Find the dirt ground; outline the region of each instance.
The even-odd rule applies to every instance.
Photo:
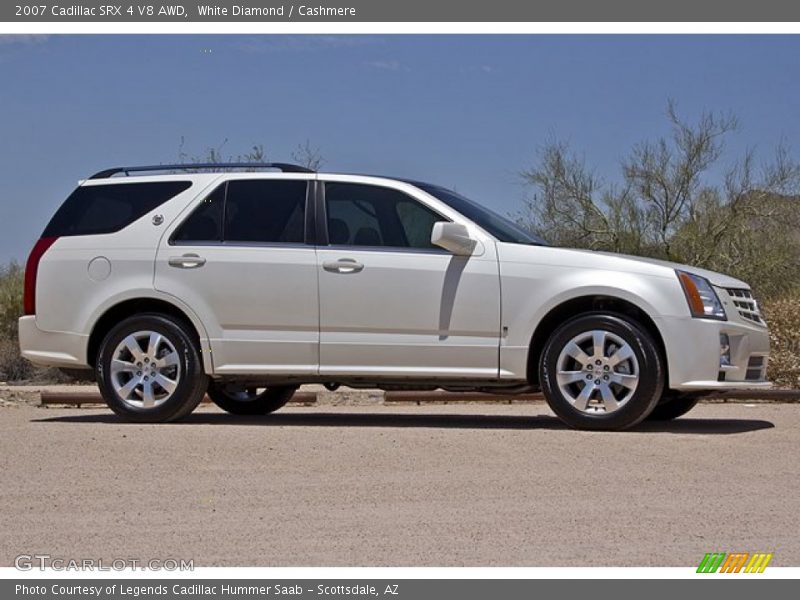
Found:
[[[780,404],[702,404],[684,418],[668,424],[647,424],[625,433],[589,433],[566,430],[544,405],[338,406],[291,407],[266,417],[240,419],[205,405],[183,423],[164,425],[123,424],[106,409],[43,408],[7,399],[0,416],[0,566],[11,566],[17,554],[44,553],[63,558],[194,559],[196,566],[297,566],[618,565],[689,566],[711,551],[774,551],[773,566],[800,566],[800,543],[796,518],[800,493],[800,406]]]

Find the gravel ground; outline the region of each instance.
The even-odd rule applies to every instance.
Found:
[[[381,405],[293,407],[264,418],[234,418],[206,405],[184,422],[170,425],[122,424],[107,409],[43,409],[15,400],[0,409],[0,566],[11,566],[17,554],[47,553],[61,558],[193,558],[196,566],[433,566],[494,565],[695,566],[707,551],[772,551],[774,566],[800,566],[800,541],[796,518],[800,493],[800,406],[779,404],[705,404],[673,424],[645,425],[626,433],[585,433],[565,429],[543,404],[511,405],[385,406]]]

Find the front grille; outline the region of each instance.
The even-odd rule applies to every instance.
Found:
[[[727,291],[733,302],[740,316],[746,320],[762,325],[764,324],[758,304],[753,297],[752,293],[749,289],[735,288],[727,288]]]
[[[766,364],[765,363],[765,356],[751,356],[748,361],[745,379],[749,381],[759,381],[766,378],[765,371]]]

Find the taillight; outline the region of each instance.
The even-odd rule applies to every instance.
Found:
[[[36,283],[39,264],[42,257],[49,248],[59,238],[55,237],[42,237],[36,243],[31,251],[27,261],[24,276],[24,297],[23,306],[25,315],[34,315],[36,311]]]

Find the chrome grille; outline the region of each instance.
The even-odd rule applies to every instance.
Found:
[[[726,290],[730,297],[740,316],[746,320],[762,325],[764,324],[758,304],[753,297],[752,293],[749,289],[735,288],[727,288]]]

